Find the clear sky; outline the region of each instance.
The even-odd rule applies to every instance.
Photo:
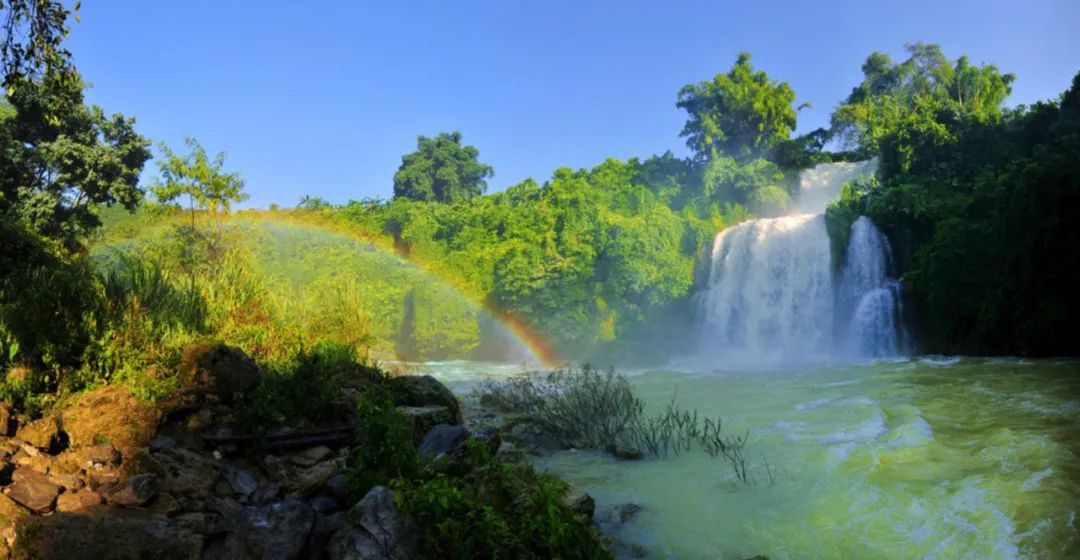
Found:
[[[195,135],[209,151],[227,150],[229,168],[245,175],[251,206],[292,205],[305,193],[337,202],[368,196],[389,197],[401,155],[415,149],[416,136],[458,129],[496,171],[488,189],[500,190],[529,177],[544,181],[558,167],[590,167],[609,157],[647,156],[667,150],[687,154],[679,133],[685,118],[673,105],[679,88],[729,69],[739,51],[751,51],[753,65],[792,85],[799,101],[813,104],[799,115],[799,132],[826,125],[830,111],[860,80],[862,60],[875,49],[901,59],[905,42],[939,42],[950,59],[963,54],[1017,75],[1010,106],[1058,96],[1080,69],[1080,0],[1019,1],[980,0],[780,2],[776,1],[494,1],[370,2],[85,0],[69,41],[78,68],[92,85],[87,100],[136,118],[139,132],[180,149],[184,135]]]

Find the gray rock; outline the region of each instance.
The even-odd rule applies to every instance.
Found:
[[[310,467],[324,460],[331,455],[332,451],[328,446],[320,445],[305,450],[301,452],[290,455],[289,460],[294,464],[304,467]]]
[[[620,525],[626,523],[635,517],[643,510],[643,506],[633,503],[626,503],[613,506],[607,509],[603,517],[608,523]]]
[[[324,492],[342,503],[346,503],[350,493],[349,482],[347,476],[339,473],[328,479],[324,487]]]
[[[329,515],[319,516],[309,537],[308,544],[306,548],[306,557],[317,558],[321,558],[322,554],[330,540],[335,534],[346,527],[347,523],[345,517],[345,512],[338,512]]]
[[[335,534],[326,549],[326,555],[331,560],[391,560],[416,557],[418,552],[418,533],[416,528],[397,507],[391,490],[381,486],[376,486],[346,514],[346,526]]]
[[[219,465],[215,461],[204,456],[181,448],[176,448],[151,455],[151,469],[159,474],[165,486],[171,493],[185,497],[203,498],[210,497],[214,492],[214,487],[219,475]]]
[[[419,455],[428,460],[432,460],[442,455],[450,455],[463,447],[469,436],[468,431],[461,426],[441,424],[435,426],[425,435],[418,448]]]
[[[595,512],[595,502],[591,496],[584,492],[574,488],[569,488],[563,497],[563,504],[573,511],[584,516],[588,519],[592,519]]]
[[[164,435],[159,435],[150,441],[150,449],[153,451],[160,451],[172,449],[176,446],[176,440],[170,436]]]
[[[161,482],[154,473],[146,473],[129,477],[111,489],[107,494],[108,501],[113,504],[129,507],[142,507],[159,495],[162,489]]]
[[[10,486],[8,495],[12,500],[37,513],[44,513],[53,509],[57,498],[62,488],[42,478],[33,478],[17,481]]]
[[[330,513],[338,510],[340,506],[338,501],[330,496],[323,495],[319,495],[312,498],[308,501],[309,505],[315,512],[323,514]]]
[[[231,558],[250,558],[264,560],[292,560],[300,557],[315,522],[315,514],[304,502],[290,495],[280,502],[264,506],[241,508],[238,518],[233,519],[234,529],[225,540],[225,548]]]
[[[224,476],[232,491],[236,494],[244,496],[250,496],[258,489],[259,485],[257,480],[250,470],[230,466],[226,466]]]

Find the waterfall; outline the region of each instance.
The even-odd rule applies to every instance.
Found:
[[[708,266],[703,268],[696,295],[699,357],[722,367],[764,366],[836,358],[870,358],[900,355],[904,351],[903,316],[899,284],[891,277],[892,257],[888,241],[869,218],[861,217],[853,224],[843,270],[835,272],[823,212],[830,201],[838,196],[843,183],[874,172],[876,161],[823,164],[800,173],[799,190],[793,207],[798,213],[784,217],[752,220],[726,229],[715,237]]]

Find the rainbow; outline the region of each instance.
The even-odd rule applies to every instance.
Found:
[[[508,310],[495,307],[489,300],[470,286],[443,263],[420,258],[397,246],[386,236],[358,230],[353,224],[318,211],[294,210],[240,210],[233,215],[257,221],[261,220],[281,222],[312,228],[343,236],[359,242],[371,245],[382,251],[391,253],[444,283],[468,301],[484,311],[504,328],[531,356],[538,364],[546,368],[562,367],[566,363],[559,356],[546,336],[530,325],[528,321]]]

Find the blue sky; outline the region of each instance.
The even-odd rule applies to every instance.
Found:
[[[751,51],[754,65],[791,84],[799,101],[814,106],[799,115],[799,132],[825,125],[832,108],[860,81],[860,63],[875,49],[901,59],[905,42],[939,42],[950,59],[962,54],[1019,75],[1009,105],[1056,97],[1080,69],[1080,1],[1016,1],[777,1],[650,2],[615,1],[367,2],[85,0],[69,41],[78,68],[92,85],[87,100],[136,118],[139,132],[180,149],[184,135],[194,135],[209,151],[227,150],[229,168],[245,175],[251,206],[292,205],[305,193],[339,202],[366,196],[389,197],[401,155],[415,148],[416,136],[458,129],[496,171],[489,190],[500,190],[526,178],[547,179],[556,167],[591,167],[605,159],[687,151],[678,135],[685,118],[674,106],[677,89],[729,69],[739,51]]]

